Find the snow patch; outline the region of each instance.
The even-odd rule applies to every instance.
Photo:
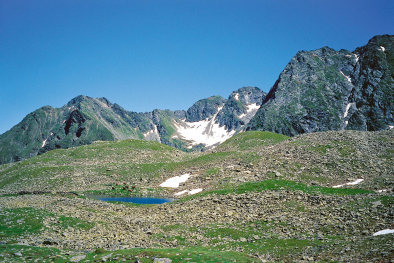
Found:
[[[151,129],[153,130],[150,130],[142,135],[144,135],[144,137],[150,136],[149,135],[154,133],[155,131],[155,129]]]
[[[204,189],[199,188],[198,189],[194,189],[190,191],[189,190],[189,195],[192,195],[200,192]]]
[[[375,191],[379,193],[385,192],[388,190],[386,189],[382,189],[380,190]]]
[[[200,188],[197,189],[195,189],[188,191],[190,190],[186,190],[173,194],[176,196],[182,195],[188,193],[190,195],[192,195],[200,192],[204,190]]]
[[[382,230],[377,232],[372,235],[374,236],[383,235],[387,234],[394,233],[394,229],[384,229],[386,230]]]
[[[355,185],[360,183],[364,181],[364,179],[357,179],[356,181],[347,183],[340,185],[332,186],[332,188],[338,188],[342,187],[346,185]]]
[[[228,132],[225,128],[225,126],[220,127],[218,123],[215,123],[216,116],[220,111],[223,108],[219,106],[218,111],[212,118],[208,118],[204,120],[196,122],[184,122],[185,125],[182,125],[176,122],[174,124],[177,128],[177,132],[183,139],[187,140],[192,141],[192,145],[204,144],[209,147],[209,146],[213,146],[216,144],[221,143],[230,138],[234,135],[236,131],[232,131]],[[191,148],[191,146],[188,147]]]
[[[180,176],[176,176],[168,179],[159,186],[162,187],[166,187],[175,188],[179,187],[179,184],[187,181],[191,176],[190,174],[184,174]]]
[[[356,62],[360,61],[359,60],[359,58],[357,54],[354,54],[356,59]]]
[[[348,103],[345,110],[344,117],[345,119],[347,117],[348,113],[348,112],[350,108],[354,103]]]
[[[239,101],[239,94],[237,92],[234,96],[235,99]]]
[[[394,129],[394,126],[390,126],[389,124],[389,129]]]
[[[384,52],[385,52],[385,47],[381,46],[380,45],[380,49]]]
[[[246,105],[247,111],[246,109],[247,113],[242,113],[241,115],[237,116],[241,119],[248,115],[249,113],[249,116],[251,112],[255,113],[260,107],[261,106],[256,104],[258,103],[253,103],[255,104]]]
[[[340,72],[348,81],[349,82],[351,83],[351,78],[350,77],[345,75],[341,70]]]
[[[248,113],[253,111],[257,111],[260,107],[261,106],[256,103],[253,104],[247,105],[246,104],[247,110]]]
[[[49,139],[45,139],[43,142],[41,147],[44,147],[46,143],[46,141]]]

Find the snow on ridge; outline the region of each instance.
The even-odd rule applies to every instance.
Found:
[[[350,77],[345,75],[341,70],[340,72],[348,81],[349,82],[351,83],[351,78]]]
[[[236,93],[234,96],[235,99],[239,101],[239,93]]]
[[[159,186],[162,187],[166,187],[175,188],[179,187],[179,184],[187,181],[191,176],[190,174],[182,174],[184,175],[172,177],[168,179]]]
[[[364,179],[357,179],[356,181],[347,183],[340,185],[336,185],[331,187],[334,188],[338,188],[342,187],[346,185],[355,185],[360,183],[364,181]]]
[[[372,235],[374,236],[383,235],[387,234],[394,233],[394,229],[384,229],[386,230],[382,230],[377,232]]]
[[[348,113],[348,112],[350,108],[354,103],[348,103],[345,110],[344,117],[345,119],[347,117]]]
[[[356,62],[358,62],[359,58],[357,54],[354,54],[356,59]]]

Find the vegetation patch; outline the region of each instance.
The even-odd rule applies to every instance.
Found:
[[[0,240],[12,240],[18,237],[23,235],[27,235],[38,234],[44,227],[42,221],[45,216],[49,215],[49,213],[43,210],[37,210],[33,208],[16,208],[12,209],[4,209],[0,210]]]

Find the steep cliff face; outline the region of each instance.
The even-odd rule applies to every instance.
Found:
[[[372,38],[366,46],[358,48],[353,52],[345,50],[336,51],[327,47],[312,51],[301,51],[289,62],[264,100],[262,106],[247,126],[246,130],[265,130],[290,135],[319,131],[353,129],[358,130],[376,130],[387,129],[394,125],[393,117],[394,105],[394,69],[393,50],[394,36],[385,35]]]

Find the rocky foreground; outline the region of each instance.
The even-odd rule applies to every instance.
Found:
[[[8,164],[1,167],[3,189],[0,199],[0,247],[6,251],[0,257],[4,262],[29,261],[21,249],[11,253],[9,249],[18,245],[42,249],[55,248],[68,252],[53,262],[66,262],[76,255],[80,262],[96,262],[105,260],[134,262],[136,258],[118,256],[131,250],[137,256],[146,255],[149,249],[176,252],[167,257],[181,263],[182,252],[191,249],[204,252],[189,257],[188,262],[208,262],[198,258],[200,254],[220,252],[233,258],[224,260],[214,259],[210,262],[323,262],[394,262],[394,234],[373,235],[382,230],[394,229],[393,163],[394,153],[394,130],[376,132],[361,132],[351,131],[316,133],[287,138],[260,132],[241,133],[212,151],[204,154],[190,155],[149,142],[100,143],[82,148],[55,151],[18,164]],[[82,190],[100,189],[107,194],[131,193],[115,183],[125,180],[135,182],[136,190],[132,194],[160,193],[169,196],[181,191],[201,188],[205,190],[197,195],[184,195],[177,201],[160,205],[135,205],[104,202],[87,198]],[[190,172],[190,179],[175,189],[162,189],[159,184],[168,178]],[[47,191],[51,188],[48,194],[22,194],[21,191]],[[357,184],[331,188],[336,185],[354,182],[358,178]],[[100,250],[109,252],[100,256],[91,254]],[[153,258],[143,257],[140,262],[153,262]],[[131,154],[130,145],[141,147]],[[54,184],[55,180],[66,181],[63,185]],[[76,163],[74,170],[63,170]],[[138,168],[139,173],[124,175]],[[238,259],[230,253],[241,253]],[[17,180],[23,174],[27,180]]]
[[[128,206],[121,204],[115,204],[89,199],[64,197],[56,195],[28,195],[5,197],[0,198],[1,215],[7,215],[9,209],[30,207],[44,212],[43,223],[45,227],[40,233],[18,238],[17,242],[24,245],[37,246],[50,245],[61,249],[84,250],[92,251],[98,248],[112,250],[132,248],[183,248],[197,246],[244,252],[257,255],[265,244],[275,242],[289,244],[284,248],[280,248],[279,244],[261,255],[268,260],[278,259],[282,260],[289,259],[300,261],[304,260],[315,261],[327,258],[332,259],[358,262],[379,259],[379,262],[389,261],[393,255],[393,236],[374,250],[364,249],[369,243],[376,244],[381,237],[372,237],[374,233],[393,226],[394,214],[393,198],[386,200],[384,194],[368,194],[340,196],[335,195],[308,194],[301,191],[291,191],[281,190],[277,191],[249,192],[241,194],[211,195],[196,198],[187,201],[148,206]],[[60,217],[76,218],[80,223],[89,224],[88,228],[82,229],[77,226],[62,226]],[[280,249],[291,250],[291,255],[280,255]]]

